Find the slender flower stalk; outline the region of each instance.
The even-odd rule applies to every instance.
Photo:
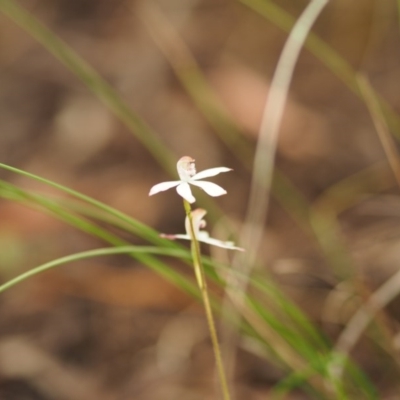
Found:
[[[198,285],[201,292],[211,339],[213,347],[216,364],[224,400],[230,400],[229,390],[226,377],[225,370],[223,364],[216,328],[212,312],[212,308],[208,292],[204,269],[202,264],[201,257],[200,246],[196,236],[195,228],[190,203],[184,199],[183,201],[189,227],[189,230],[191,238],[191,250],[195,273]]]
[[[177,164],[177,169],[180,180],[159,183],[151,188],[149,196],[169,189],[175,187],[178,193],[183,199],[186,216],[185,224],[186,234],[168,235],[160,235],[170,239],[183,239],[191,241],[191,250],[196,280],[201,293],[206,316],[215,357],[218,374],[224,400],[230,400],[230,396],[225,371],[223,364],[216,328],[212,312],[212,308],[201,258],[200,241],[213,245],[229,249],[243,251],[241,248],[234,246],[233,242],[225,242],[209,237],[208,232],[200,230],[205,227],[205,222],[203,218],[206,213],[204,209],[197,209],[192,212],[191,204],[196,201],[191,191],[190,184],[201,188],[208,194],[212,196],[219,196],[227,193],[225,190],[219,186],[213,183],[199,180],[216,175],[222,172],[227,172],[231,169],[224,167],[220,167],[209,169],[196,173],[195,162],[191,157],[185,156],[180,159]]]

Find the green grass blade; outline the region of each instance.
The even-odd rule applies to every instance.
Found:
[[[171,249],[162,249],[157,247],[143,246],[125,246],[121,247],[96,249],[77,253],[59,258],[43,264],[17,276],[4,284],[0,285],[0,293],[36,275],[61,265],[95,257],[107,256],[121,254],[135,255],[142,254],[151,254],[177,257],[176,256],[181,253]]]
[[[291,346],[293,350],[294,350],[305,359],[309,361],[314,360],[320,351],[317,347],[307,341],[306,337],[300,334],[289,325],[285,323],[285,319],[281,320],[270,311],[265,308],[260,302],[253,298],[248,297],[247,302],[252,308],[273,330]]]
[[[327,398],[321,394],[317,392],[308,384],[308,380],[316,373],[310,369],[305,371],[295,371],[293,372],[283,379],[280,380],[271,390],[269,394],[271,400],[276,400],[285,399],[287,394],[294,390],[294,389],[301,388],[312,398],[320,400],[322,398]]]
[[[280,290],[271,280],[267,279],[259,274],[254,274],[250,278],[251,287],[258,289],[261,293],[267,296],[268,301],[278,306],[284,318],[286,323],[291,325],[292,329],[296,329],[297,334],[305,338],[307,338],[318,351],[327,351],[330,347],[328,340],[319,332],[301,310],[286,296]]]
[[[123,221],[131,226],[132,232],[154,244],[162,244],[167,246],[169,242],[171,247],[173,247],[174,243],[167,241],[164,239],[160,238],[158,232],[152,229],[146,225],[131,217],[99,201],[81,193],[60,184],[30,173],[11,166],[0,163],[0,168],[7,170],[12,172],[35,180],[57,189],[89,204]]]

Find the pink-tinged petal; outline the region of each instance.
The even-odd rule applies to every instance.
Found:
[[[183,156],[177,163],[177,170],[181,181],[187,181],[196,174],[195,161],[194,159],[188,156]]]
[[[176,189],[179,195],[189,202],[190,203],[194,203],[195,201],[195,199],[192,194],[189,184],[185,182],[180,182]]]
[[[159,237],[170,240],[174,240],[176,239],[176,235],[174,234],[165,234],[161,233],[160,235],[159,233]]]
[[[204,181],[191,181],[190,183],[201,188],[202,189],[209,195],[215,197],[223,195],[227,193],[226,190],[221,187],[220,186],[210,182]]]
[[[178,239],[191,240],[190,236],[183,234],[160,234],[159,236],[166,239],[173,240]]]
[[[160,192],[165,191],[180,184],[180,181],[166,181],[168,182],[163,182],[155,185],[150,189],[149,196],[151,196],[155,194]]]
[[[219,247],[231,250],[245,251],[243,250],[245,249],[235,246],[233,242],[229,241],[224,242],[210,237],[207,235],[201,235],[203,234],[199,235],[198,240],[205,243]]]
[[[227,172],[232,170],[231,168],[223,167],[217,167],[215,168],[207,169],[198,173],[193,176],[192,176],[191,180],[197,180],[206,178],[214,176],[224,172]]]

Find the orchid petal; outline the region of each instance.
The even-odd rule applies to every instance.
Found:
[[[199,235],[198,240],[205,243],[219,247],[232,250],[244,251],[244,249],[239,247],[235,246],[233,242],[229,241],[224,242],[210,237],[207,235]],[[206,232],[202,232],[200,233],[204,233]]]
[[[174,240],[176,239],[176,235],[174,234],[166,234],[163,233],[159,234],[159,237],[164,238],[162,239]]]
[[[173,235],[175,239],[191,240],[191,237],[189,235],[185,234],[175,234],[177,235]]]
[[[189,184],[185,182],[180,182],[176,189],[179,195],[189,202],[190,203],[194,203],[195,201],[195,199],[193,195],[192,194]]]
[[[168,182],[163,182],[155,185],[150,189],[149,196],[151,196],[162,191],[165,191],[180,184],[180,181],[166,181]]]
[[[235,246],[233,242],[229,241],[224,242],[210,237],[207,231],[201,231],[197,233],[196,238],[199,242],[202,242],[207,244],[216,246],[222,248],[233,250],[244,251],[244,249],[239,247]],[[161,234],[160,236],[167,239],[173,240],[177,239],[188,240],[192,240],[191,236],[187,234]]]
[[[198,173],[193,176],[192,176],[191,180],[197,180],[206,178],[214,176],[224,172],[227,172],[232,170],[231,168],[223,167],[217,167],[215,168],[207,169]]]
[[[197,235],[197,238],[199,241],[206,240],[211,237],[207,231],[199,231]]]
[[[215,197],[223,195],[227,193],[226,190],[221,187],[220,186],[210,182],[204,181],[198,181],[200,182],[194,181],[190,181],[190,183],[201,188],[202,189],[209,195]]]

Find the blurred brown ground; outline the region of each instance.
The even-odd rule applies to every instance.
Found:
[[[0,399],[213,399],[213,362],[201,311],[192,300],[147,269],[121,256],[66,266],[38,276],[0,296]],[[64,184],[100,200],[163,232],[180,232],[183,228],[183,211],[179,200],[171,191],[148,199],[149,188],[167,177],[149,153],[72,73],[4,15],[0,15],[0,161]],[[217,138],[209,124],[180,85],[171,68],[147,30],[140,2],[128,0],[34,0],[20,2],[91,64],[157,133],[176,156],[189,155],[196,159],[198,170],[223,165],[235,168],[234,172],[218,179],[229,193],[217,201],[228,217],[241,222],[246,208],[249,174]],[[365,105],[311,54],[304,50],[298,63],[282,128],[278,152],[278,165],[311,203],[332,184],[386,158]],[[270,79],[287,34],[237,2],[204,0],[188,2],[178,1],[153,3],[180,34],[231,116],[242,129],[247,140],[254,146]],[[375,88],[396,110],[400,110],[399,69],[400,59],[398,25],[395,2],[333,0],[316,24],[315,31],[357,69],[367,74]],[[335,282],[335,275],[313,242],[276,202],[272,202],[261,256],[263,268],[272,271],[283,286],[315,321],[334,335],[346,316],[334,314],[338,320],[324,320],[325,300]],[[0,201],[0,276],[2,281],[55,257],[105,245],[50,217],[7,201]],[[393,189],[348,210],[341,218],[344,237],[359,270],[375,286],[397,270],[400,257],[398,218],[400,205],[394,182]],[[237,377],[238,398],[261,399],[281,376],[279,371],[256,356],[242,352]],[[0,171],[1,177],[25,188],[55,193],[36,182]],[[174,358],[182,329],[187,332],[188,354]],[[307,2],[277,1],[295,17]],[[373,359],[362,359],[367,370],[374,370]],[[380,371],[376,380],[386,382]]]

